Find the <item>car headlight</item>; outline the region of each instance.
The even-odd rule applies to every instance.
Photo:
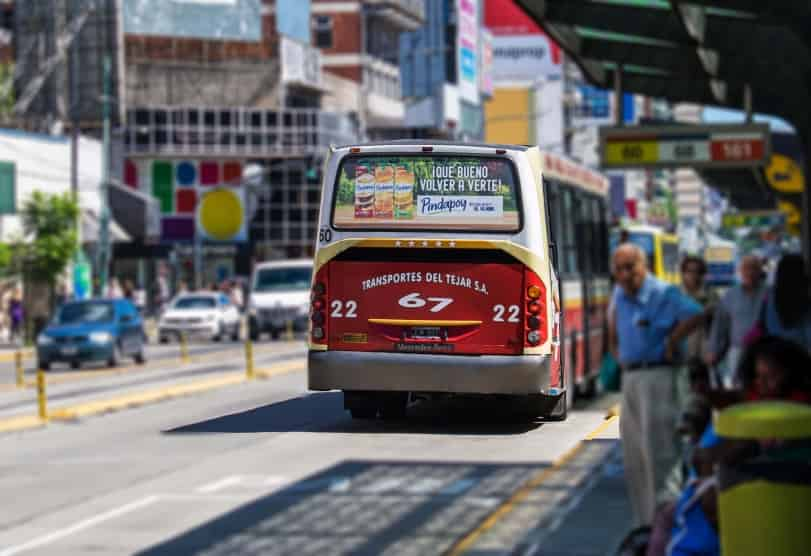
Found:
[[[37,338],[37,341],[38,345],[48,345],[53,343],[53,339],[49,336],[44,334],[40,334]]]
[[[94,343],[100,344],[109,343],[112,339],[112,335],[108,332],[94,332],[89,335],[90,341]]]

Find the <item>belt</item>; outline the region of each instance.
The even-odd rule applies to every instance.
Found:
[[[668,366],[672,366],[674,364],[668,361],[660,360],[661,361],[642,362],[638,362],[621,365],[624,371],[631,371],[648,369],[656,367]]]

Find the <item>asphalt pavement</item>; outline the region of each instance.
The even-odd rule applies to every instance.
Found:
[[[606,478],[616,475],[617,419],[605,417],[613,398],[606,397],[581,405],[564,423],[517,422],[497,404],[454,400],[416,404],[403,422],[353,421],[343,409],[340,392],[307,392],[306,375],[300,367],[262,380],[243,382],[196,395],[107,414],[48,424],[47,428],[0,435],[0,500],[0,556],[16,554],[462,554],[605,554],[624,531],[622,523],[607,530],[604,524],[624,517],[615,494],[609,515],[589,500],[599,500]],[[579,552],[539,550],[565,546],[571,520],[600,519],[604,526],[598,543],[583,528]],[[299,345],[268,344],[263,365],[268,371],[303,362]],[[241,354],[223,348],[190,365],[217,366],[222,370],[241,368]],[[131,376],[168,376],[171,383],[180,380],[175,356]],[[121,375],[79,381],[84,388],[123,379]],[[111,394],[106,391],[80,394],[64,403],[77,403]],[[0,394],[0,405],[8,402],[8,392]]]

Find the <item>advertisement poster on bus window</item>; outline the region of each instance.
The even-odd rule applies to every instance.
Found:
[[[508,160],[458,157],[412,157],[389,157],[350,158],[343,162],[335,192],[333,223],[336,228],[442,230],[460,229],[482,231],[516,231],[520,227],[515,177],[512,165]]]

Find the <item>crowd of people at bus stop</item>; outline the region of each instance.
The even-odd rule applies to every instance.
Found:
[[[687,556],[719,554],[718,486],[715,471],[719,463],[730,463],[764,455],[780,443],[742,442],[719,438],[712,425],[712,412],[742,401],[783,400],[811,404],[811,292],[805,263],[801,255],[787,254],[780,259],[772,280],[768,284],[762,260],[755,256],[743,257],[738,266],[738,282],[721,295],[703,285],[707,267],[701,258],[689,256],[681,260],[682,287],[663,282],[647,271],[645,253],[633,243],[621,244],[612,254],[612,269],[616,284],[611,301],[610,318],[612,353],[622,370],[622,397],[620,425],[626,481],[636,529],[628,536],[624,549],[633,554]]]

